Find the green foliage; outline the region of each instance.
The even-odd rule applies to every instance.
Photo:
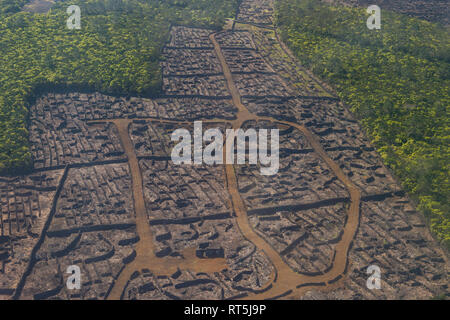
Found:
[[[25,0],[0,0],[0,14],[9,14],[19,12],[24,5],[25,5],[27,1]]]
[[[448,30],[432,23],[382,10],[382,30],[370,30],[365,26],[368,15],[364,9],[332,6],[316,0],[280,0],[277,4],[276,20],[283,39],[304,64],[311,68],[313,72],[334,86],[340,97],[360,119],[387,165],[391,167],[402,182],[407,191],[416,199],[418,206],[428,217],[432,231],[446,244],[450,245],[450,223],[449,206],[450,192],[449,175],[450,153],[449,149],[450,135],[449,117],[450,101],[450,36]]]
[[[60,2],[55,5],[48,14],[34,14],[19,11],[26,1],[20,0],[0,0],[0,173],[12,173],[30,168],[31,158],[28,142],[27,120],[29,103],[40,91],[61,88],[96,90],[107,93],[134,95],[154,95],[160,91],[161,74],[159,64],[161,50],[168,37],[171,24],[219,28],[224,24],[225,18],[234,16],[238,0],[98,0]],[[81,30],[68,30],[66,26],[67,15],[66,10],[70,4],[78,4],[81,9]]]
[[[447,294],[443,293],[440,294],[433,297],[432,298],[431,300],[447,300]]]

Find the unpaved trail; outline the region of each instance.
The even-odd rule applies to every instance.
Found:
[[[127,156],[132,180],[132,186],[134,205],[136,217],[136,228],[140,239],[136,246],[136,257],[130,264],[126,265],[115,282],[107,298],[110,300],[116,300],[121,299],[128,282],[134,272],[147,268],[157,275],[165,275],[170,276],[178,270],[189,270],[208,273],[219,272],[227,267],[225,259],[221,258],[209,259],[201,259],[196,257],[195,252],[195,248],[189,248],[182,253],[183,259],[168,257],[158,258],[155,254],[154,238],[148,221],[143,190],[143,180],[137,157],[134,148],[128,132],[128,127],[132,120],[126,119],[118,119],[111,122],[116,125],[122,145]]]
[[[221,48],[215,37],[214,33],[210,35],[210,39],[213,44],[215,51],[221,65],[222,70],[226,80],[229,91],[232,97],[232,102],[234,106],[238,109],[236,120],[230,121],[234,129],[240,128],[244,122],[252,120],[257,120],[257,116],[250,112],[242,103],[240,94],[233,80],[232,75],[221,49]]]
[[[265,299],[287,294],[297,295],[318,284],[330,285],[343,276],[346,270],[350,245],[356,233],[359,222],[359,214],[361,193],[335,162],[329,157],[316,138],[307,128],[296,123],[279,121],[270,117],[260,117],[252,113],[242,104],[240,95],[220,46],[215,38],[215,34],[211,34],[210,38],[213,44],[219,60],[231,94],[233,103],[238,109],[237,119],[232,122],[233,129],[238,129],[248,120],[264,120],[293,127],[302,132],[314,150],[326,163],[338,178],[349,190],[351,202],[348,212],[348,217],[343,236],[336,247],[331,269],[323,275],[315,276],[306,276],[294,272],[271,246],[253,230],[249,223],[245,205],[239,193],[237,180],[233,164],[226,164],[226,184],[232,200],[238,226],[244,237],[255,245],[266,254],[271,261],[275,269],[272,279],[271,288],[263,293],[247,296],[251,299]]]
[[[329,157],[316,138],[307,128],[293,122],[279,121],[275,118],[258,116],[250,112],[242,103],[240,94],[235,84],[231,73],[220,46],[215,38],[215,34],[211,34],[209,38],[212,42],[232,97],[232,103],[238,110],[235,120],[228,121],[219,119],[213,119],[204,122],[214,123],[219,122],[231,124],[233,129],[239,129],[246,121],[269,121],[276,124],[290,126],[302,132],[318,156],[323,159],[337,177],[349,190],[351,202],[348,212],[348,217],[342,238],[336,246],[331,269],[322,275],[314,276],[301,275],[292,270],[273,247],[255,232],[249,223],[247,215],[247,209],[238,190],[238,184],[233,164],[225,164],[226,185],[236,217],[236,222],[243,236],[260,250],[264,252],[275,268],[271,279],[260,293],[250,295],[245,298],[252,299],[268,299],[280,296],[291,296],[296,297],[305,291],[318,285],[328,288],[334,288],[346,272],[348,261],[348,252],[358,227],[361,192],[351,181],[334,161]],[[107,299],[114,300],[121,299],[132,275],[137,271],[147,268],[157,275],[165,275],[169,276],[179,270],[187,270],[210,273],[217,272],[227,268],[226,260],[222,258],[210,259],[201,259],[196,257],[194,248],[190,248],[185,251],[182,259],[169,257],[159,258],[155,255],[154,239],[148,222],[143,189],[143,180],[135,150],[128,131],[128,127],[133,120],[129,119],[114,119],[100,122],[113,122],[117,128],[122,145],[127,156],[131,174],[134,205],[136,217],[136,228],[140,239],[136,246],[136,258],[124,268],[113,285]],[[166,123],[189,124],[189,122],[172,120],[152,119],[145,120]]]
[[[226,86],[230,94],[219,97],[219,100],[227,100],[225,104],[213,104],[205,106],[205,113],[201,114],[209,119],[200,119],[197,114],[204,109],[195,109],[195,112],[188,116],[188,120],[183,119],[184,115],[188,114],[189,110],[177,113],[174,107],[169,107],[167,112],[141,112],[143,116],[138,118],[107,118],[111,113],[101,113],[95,116],[102,117],[100,120],[86,120],[89,112],[78,112],[78,109],[85,109],[74,105],[73,108],[65,109],[54,113],[48,112],[51,117],[56,119],[64,119],[64,115],[62,113],[67,111],[74,113],[68,118],[74,120],[76,115],[86,123],[95,125],[96,124],[105,123],[115,124],[122,149],[117,143],[117,138],[112,142],[114,150],[119,151],[123,157],[123,150],[126,156],[129,171],[123,166],[124,157],[109,159],[104,163],[119,164],[121,173],[110,175],[107,168],[102,168],[100,173],[97,172],[94,173],[93,177],[89,177],[91,185],[83,184],[76,182],[75,187],[61,198],[58,206],[61,208],[61,212],[58,212],[60,218],[70,217],[64,214],[74,208],[73,201],[79,201],[75,197],[83,198],[91,191],[97,194],[103,193],[106,196],[95,200],[95,203],[106,204],[112,203],[113,198],[110,198],[112,188],[127,186],[126,189],[118,188],[120,194],[123,190],[125,194],[120,195],[122,200],[125,197],[132,198],[133,205],[131,207],[128,200],[126,206],[124,205],[123,208],[132,215],[133,207],[135,212],[135,224],[130,224],[129,217],[127,213],[126,222],[128,226],[123,239],[130,239],[129,234],[133,234],[132,243],[122,248],[122,244],[118,243],[116,249],[118,254],[113,256],[112,266],[120,266],[122,270],[115,274],[115,278],[112,283],[108,272],[106,279],[103,274],[97,274],[94,278],[88,277],[95,281],[89,281],[98,284],[103,284],[97,288],[95,286],[89,286],[88,292],[98,293],[97,297],[104,297],[104,284],[111,284],[105,298],[109,300],[126,299],[133,295],[132,291],[139,291],[136,285],[143,279],[137,278],[139,272],[147,273],[148,269],[153,276],[172,276],[179,271],[191,271],[192,273],[203,273],[219,278],[218,273],[226,277],[221,290],[226,290],[226,288],[232,288],[226,294],[222,293],[222,297],[229,297],[232,293],[233,297],[244,297],[244,299],[280,299],[280,298],[301,298],[307,291],[314,289],[315,290],[329,291],[343,286],[344,281],[347,281],[347,275],[349,282],[361,282],[360,287],[353,292],[366,298],[382,298],[384,299],[407,297],[404,295],[405,289],[404,284],[394,279],[389,285],[391,288],[397,285],[397,293],[385,295],[384,289],[381,296],[367,295],[364,292],[366,291],[365,281],[360,281],[362,277],[356,272],[349,274],[353,270],[362,270],[367,267],[366,262],[369,258],[373,261],[381,260],[385,262],[384,265],[390,264],[397,267],[391,268],[389,272],[399,273],[399,270],[413,270],[414,269],[425,270],[426,273],[420,274],[418,280],[413,278],[408,280],[411,286],[416,287],[418,282],[420,284],[426,282],[426,279],[437,277],[437,280],[442,281],[443,291],[448,288],[445,282],[446,273],[442,272],[436,268],[430,271],[431,264],[428,262],[433,261],[433,265],[439,255],[432,255],[429,247],[423,245],[424,239],[416,237],[417,230],[422,230],[422,220],[407,220],[406,215],[413,215],[410,207],[403,205],[405,202],[403,198],[391,199],[396,202],[391,207],[375,202],[376,210],[372,208],[370,203],[372,200],[367,200],[372,193],[365,190],[365,183],[360,188],[345,173],[336,161],[343,161],[339,159],[343,154],[339,153],[337,157],[335,152],[334,154],[336,160],[332,160],[334,148],[330,148],[329,155],[324,146],[320,143],[321,139],[319,136],[320,134],[316,135],[308,129],[310,127],[300,124],[302,120],[285,120],[297,117],[294,112],[290,118],[283,117],[283,112],[278,113],[280,116],[258,116],[257,114],[250,112],[241,100],[248,99],[250,104],[253,98],[246,97],[256,97],[255,100],[270,96],[275,93],[279,84],[288,89],[294,86],[292,81],[285,81],[291,75],[295,79],[295,74],[299,69],[292,68],[292,72],[284,73],[285,70],[293,65],[288,63],[287,66],[277,67],[279,59],[265,59],[268,56],[261,50],[265,48],[264,40],[256,43],[254,40],[257,34],[256,28],[275,30],[276,40],[271,35],[267,39],[277,41],[283,50],[291,59],[298,62],[289,50],[280,39],[275,29],[249,23],[253,26],[249,32],[252,34],[253,48],[261,52],[259,54],[270,71],[279,76],[278,82],[271,87],[264,84],[261,85],[265,87],[260,96],[258,88],[254,90],[255,96],[247,94],[252,91],[246,89],[254,87],[256,82],[257,85],[262,82],[253,81],[253,79],[247,80],[249,82],[242,86],[242,91],[239,91],[236,82],[241,89],[241,84],[238,81],[245,81],[246,78],[238,78],[242,70],[236,70],[236,65],[240,65],[229,56],[227,51],[233,51],[233,46],[227,46],[227,42],[224,39],[223,46],[219,45],[218,41],[220,33],[212,33],[213,31],[203,30],[208,34],[214,48],[208,43],[208,53],[214,55],[214,51],[217,59],[213,59],[216,68],[214,76],[220,75],[220,92],[226,92]],[[228,203],[225,206],[228,214],[231,211],[235,215],[231,217],[227,216],[227,224],[233,224],[233,228],[237,226],[239,231],[232,229],[233,235],[231,237],[237,240],[231,246],[237,245],[235,248],[224,245],[227,258],[214,258],[214,259],[197,257],[197,250],[202,248],[202,243],[194,241],[184,242],[183,245],[190,243],[184,247],[180,253],[175,251],[176,254],[168,255],[164,251],[159,251],[167,245],[167,242],[158,242],[152,232],[154,227],[149,222],[157,215],[160,219],[162,210],[159,210],[163,205],[160,205],[160,208],[155,208],[159,202],[151,203],[152,210],[147,210],[146,206],[149,206],[150,201],[146,197],[144,192],[148,192],[150,188],[155,188],[156,183],[150,180],[156,174],[161,182],[164,182],[159,175],[164,176],[166,174],[156,170],[163,170],[159,164],[154,168],[145,168],[146,171],[141,170],[139,161],[141,159],[136,152],[134,144],[138,145],[141,141],[139,141],[142,138],[130,132],[130,126],[134,122],[139,125],[145,123],[171,124],[163,128],[165,130],[187,127],[192,129],[195,120],[210,124],[215,124],[221,128],[242,129],[250,120],[254,125],[257,121],[269,122],[273,127],[279,127],[282,130],[292,129],[293,131],[297,130],[301,135],[299,143],[307,149],[307,154],[313,154],[321,159],[320,169],[327,167],[326,174],[324,170],[319,170],[327,175],[330,171],[334,173],[333,182],[336,179],[340,181],[340,185],[343,184],[349,193],[345,194],[345,200],[344,197],[339,198],[339,206],[336,211],[339,214],[339,220],[329,220],[330,224],[339,223],[337,228],[325,228],[325,232],[334,232],[334,230],[339,229],[339,234],[332,241],[325,240],[333,244],[329,246],[321,258],[321,262],[327,268],[321,273],[308,273],[309,275],[298,273],[289,266],[288,261],[291,258],[284,249],[281,253],[270,244],[273,239],[268,238],[262,232],[265,232],[263,228],[257,229],[256,225],[254,229],[253,220],[249,220],[249,215],[253,209],[268,209],[263,206],[258,208],[259,204],[251,208],[245,207],[248,200],[255,195],[247,191],[246,194],[249,198],[244,197],[239,190],[239,186],[243,187],[247,181],[245,181],[251,174],[246,172],[241,176],[242,171],[238,171],[233,164],[225,164],[224,166],[216,168],[224,171],[214,176],[214,183],[216,186],[218,181],[220,185],[223,182],[224,188],[212,188],[221,192],[221,196],[217,198],[209,197],[208,188],[213,186],[208,182],[209,186],[200,186],[202,195],[197,198],[201,201],[204,193],[210,204],[218,202]],[[36,255],[41,248],[46,248],[42,251],[39,251],[39,256],[44,256],[44,252],[51,260],[47,258],[45,261],[48,265],[44,266],[42,273],[36,273],[34,264],[39,261],[35,261],[29,265],[34,267],[27,267],[27,270],[24,274],[19,285],[17,285],[16,291],[12,297],[15,298],[31,296],[32,293],[35,298],[49,295],[53,290],[49,291],[48,285],[45,285],[45,277],[54,277],[50,271],[61,270],[62,265],[60,261],[66,261],[65,259],[53,259],[54,252],[49,250],[53,248],[50,241],[49,244],[42,245],[44,242],[42,241],[46,237],[47,229],[49,230],[52,217],[46,223],[45,231],[42,231],[37,245],[33,248],[33,255]],[[57,128],[54,134],[55,137],[60,133],[61,137],[50,139],[47,137],[35,141],[46,144],[53,142],[54,148],[48,148],[48,151],[43,148],[39,149],[49,153],[46,157],[42,157],[43,164],[47,163],[49,167],[43,166],[43,172],[59,170],[51,167],[60,164],[58,153],[62,153],[61,157],[64,158],[66,156],[64,148],[67,145],[62,143],[67,138],[66,131],[58,131],[61,125],[59,121],[57,121],[49,127],[49,130],[55,130],[57,124]],[[273,199],[280,199],[280,200],[271,200],[270,214],[276,211],[284,210],[284,211],[292,210],[289,214],[296,215],[298,213],[297,209],[301,211],[310,209],[306,205],[311,203],[300,203],[294,197],[300,193],[293,193],[294,198],[287,199],[295,199],[286,206],[283,198],[279,197]],[[84,145],[88,144],[89,151],[94,148],[92,146],[98,146],[98,149],[103,148],[103,145],[95,144],[95,139],[103,141],[103,132],[106,135],[111,133],[109,126],[106,129],[98,131],[102,133],[98,138],[91,140],[91,137],[86,134],[91,134],[91,130],[78,136],[75,134],[75,137],[86,138],[86,142],[76,143],[74,149],[88,152]],[[242,238],[252,243],[251,256],[244,252],[245,258],[250,257],[253,259],[254,252],[258,253],[258,258],[248,263],[240,263],[246,260],[241,259],[236,264],[231,265],[231,261],[235,261],[233,255],[240,250]],[[175,185],[177,189],[179,180],[183,187],[191,182],[197,183],[201,179],[206,178],[200,171],[194,175],[189,176],[189,180],[179,179],[180,175],[171,175],[170,185],[165,190],[163,196],[175,190],[172,188]],[[81,96],[63,96],[57,99],[54,96],[53,99],[45,99],[38,105],[44,108],[47,106],[55,106],[59,108],[60,104],[65,104],[68,98],[82,100],[81,105],[88,106],[92,101],[90,99],[81,99]],[[304,253],[300,251],[305,248],[316,249],[315,243],[319,249],[322,243],[315,242],[304,242],[301,244],[295,240],[293,241],[290,240],[298,237],[290,237],[290,234],[287,234],[287,237],[281,234],[284,241],[293,244],[292,247],[296,246],[302,256]],[[64,182],[68,175],[69,169],[72,170],[72,164],[68,161],[62,175],[64,178],[58,183],[57,191],[55,195],[54,202],[51,204],[54,213],[51,216],[56,215],[56,206],[64,185]],[[363,235],[363,239],[358,236],[358,241],[355,241],[355,250],[351,252],[351,257],[354,257],[353,264],[350,266],[349,263],[350,249],[360,226],[361,209],[368,213],[364,216],[364,223],[361,226],[360,234]],[[245,274],[247,269],[253,268],[251,275],[256,274],[256,282],[254,278],[245,279],[244,286],[239,285],[241,280],[238,277],[228,276],[235,271],[244,271],[239,274]],[[305,220],[295,220],[294,223],[302,229],[309,230],[309,226],[315,227],[316,221],[318,226],[317,230],[320,230],[322,222],[313,219],[311,223]],[[135,117],[139,110],[134,108],[136,103],[125,105],[124,112],[114,113],[114,116],[122,115],[123,117],[129,117],[128,110],[133,112]],[[358,146],[358,137],[352,137],[348,141],[345,139],[342,141],[338,138],[337,143],[341,145],[352,145],[354,141],[357,150],[364,151],[362,146]],[[328,211],[328,210],[318,211],[317,214],[313,209],[312,214],[325,221],[328,217],[328,215],[333,216],[335,212]],[[175,289],[181,289],[181,298],[193,297],[188,291],[184,291],[186,287],[190,287],[190,283],[187,286],[177,286],[177,282],[184,279],[177,280],[172,285],[175,285]],[[54,233],[62,231],[65,234],[69,231],[70,236],[75,228],[68,229],[65,226],[59,227],[60,222],[58,221],[53,226],[58,228],[52,229]],[[93,167],[95,172],[95,166],[105,166],[101,161],[91,163],[75,163],[74,167]],[[121,181],[121,185],[119,186],[116,184],[110,186],[107,182],[105,189],[99,185],[103,184],[102,181],[106,181],[107,177],[115,180],[126,179],[126,181]],[[214,97],[214,90],[208,91],[210,85],[212,88],[215,80],[212,80],[211,82],[199,84],[200,89],[205,89],[211,97]],[[393,249],[391,251],[380,250],[382,241],[388,239],[388,243],[392,243]],[[294,140],[298,135],[289,135],[289,150],[295,149],[296,141]],[[358,249],[365,249],[366,245],[370,240],[370,245],[376,244],[373,246],[373,250],[367,248],[363,256],[357,254]],[[309,84],[309,81],[314,80],[321,88],[324,84],[315,79],[303,78],[303,80],[299,78],[301,83]],[[424,257],[430,257],[432,260],[421,259],[425,263],[421,264],[415,256],[420,252],[424,253]],[[190,107],[195,101],[202,101],[203,94],[199,99],[188,100],[188,103],[182,105],[181,109]],[[396,243],[406,242],[400,239],[406,239],[407,242],[419,241],[417,246],[398,245]],[[288,177],[284,181],[295,184],[294,187],[301,186],[302,182],[299,179],[292,180]],[[377,235],[382,235],[378,245],[374,241],[371,232],[376,229]],[[224,106],[226,113],[211,112],[211,108]],[[166,292],[160,288],[156,288],[162,296],[165,294],[167,298],[174,298],[169,291]],[[265,266],[267,269],[263,271],[264,279],[262,284],[258,273],[262,271],[260,266]],[[318,113],[314,115],[314,120],[321,121],[328,121]],[[424,289],[433,288],[428,290],[430,293],[435,292],[434,283],[429,283]],[[391,237],[388,228],[397,229],[404,234],[395,233]],[[403,259],[402,252],[414,252],[413,256]],[[195,73],[187,69],[186,73],[181,76],[192,77],[195,76]],[[49,119],[37,113],[36,121],[41,122],[42,119]],[[312,91],[314,94],[312,98],[322,98],[322,93],[316,94],[318,91]],[[41,209],[40,194],[37,199],[39,214]],[[68,295],[57,293],[54,297],[67,298]],[[154,161],[167,161],[169,158],[156,156],[159,159]],[[96,153],[99,159],[106,159],[106,156],[100,153]],[[155,131],[158,140],[164,142],[159,132]],[[360,180],[357,175],[352,177],[356,183],[360,184]],[[24,287],[26,290],[31,289],[30,294],[27,292],[25,296],[22,296]],[[350,160],[344,159],[346,162],[341,164],[346,165],[348,160],[351,168],[351,153],[349,155]],[[159,118],[145,115],[162,115],[167,118]],[[376,198],[379,195],[383,197],[386,193],[373,193]],[[222,246],[221,240],[225,238],[220,239],[213,243]],[[189,99],[196,95],[180,95]],[[363,161],[369,163],[374,158],[369,155],[367,161]],[[212,221],[211,226],[215,227],[222,222],[217,222],[217,224]],[[314,107],[308,109],[313,113],[318,111]],[[96,114],[94,108],[88,108],[92,114]],[[306,122],[308,117],[302,115],[299,116]],[[84,174],[91,171],[80,171],[76,174]],[[201,287],[198,290],[202,293],[209,289],[204,289]],[[92,246],[93,251],[97,252],[98,246]],[[263,220],[258,217],[254,220],[259,223]],[[353,291],[352,285],[344,291]],[[186,61],[177,60],[175,63],[187,63]],[[299,64],[298,66],[302,72],[306,70]],[[202,217],[199,210],[195,218]],[[99,238],[106,239],[101,233],[98,233]],[[310,96],[300,96],[297,99],[305,97],[305,99],[311,98]],[[115,111],[122,109],[122,104],[118,108],[113,108]],[[321,209],[323,205],[325,208],[328,204],[318,204]],[[270,108],[272,104],[269,103],[263,107]],[[224,159],[227,159],[227,150],[225,149]],[[400,229],[412,229],[410,233]],[[135,233],[137,233],[138,240],[135,244]],[[313,256],[304,255],[306,258],[311,257],[311,261],[313,261]],[[399,213],[404,210],[404,219]],[[421,298],[420,296],[413,295],[413,299]],[[209,38],[201,36],[203,42]],[[341,118],[330,118],[340,122]],[[122,236],[119,231],[117,234],[117,239]],[[158,108],[164,108],[164,103],[158,106]],[[157,279],[151,279],[158,286]],[[266,259],[260,260],[261,253]],[[400,207],[390,212],[390,208]],[[102,223],[97,225],[102,227],[107,224]],[[235,50],[244,49],[244,45]],[[103,98],[98,101],[110,101]],[[9,181],[3,183],[3,189]],[[280,185],[278,181],[275,181],[274,185]],[[50,283],[53,283],[53,279],[48,278]],[[362,159],[355,153],[354,157]],[[244,177],[244,183],[241,185],[242,182],[241,177]],[[130,178],[132,195],[130,195]],[[14,210],[15,216],[18,217],[17,211]],[[417,291],[419,295],[422,294],[422,290]],[[364,197],[361,199],[361,193],[364,192]],[[325,200],[334,200],[338,198],[325,199]],[[374,220],[370,220],[370,217],[375,216]],[[443,265],[442,262],[436,263],[437,265]],[[25,282],[28,277],[30,284]],[[239,24],[249,24],[241,21]],[[196,57],[196,59],[203,59],[204,57]],[[189,211],[195,213],[195,208]],[[142,156],[143,159],[152,157]],[[14,199],[15,209],[17,200]],[[161,219],[160,224],[166,223]],[[392,258],[390,260],[385,260],[386,257]],[[42,131],[37,127],[40,135]],[[197,209],[202,210],[202,207],[198,206]],[[225,58],[229,59],[230,66]],[[312,168],[319,167],[313,164]],[[8,215],[11,212],[8,206]],[[280,230],[278,227],[271,230]],[[304,143],[306,139],[309,146]],[[157,103],[152,107],[157,108]],[[83,252],[80,257],[85,257]],[[259,112],[262,109],[255,108]],[[28,183],[25,189],[29,189]],[[79,210],[80,212],[86,212],[85,210]],[[83,225],[80,224],[80,232]],[[274,94],[275,97],[283,98]],[[347,212],[342,214],[343,209]],[[218,235],[221,231],[214,233]],[[409,274],[413,276],[416,272]],[[97,97],[93,101],[97,102]],[[23,194],[23,190],[18,191]],[[381,213],[385,213],[384,218]],[[221,217],[215,221],[220,221]],[[115,226],[111,230],[116,230]],[[223,75],[220,74],[221,68]],[[272,234],[267,235],[271,238]],[[349,122],[343,122],[342,125]],[[150,146],[148,150],[154,147]],[[167,175],[170,175],[170,169]],[[419,229],[413,229],[411,226]],[[9,234],[12,232],[9,228]],[[6,268],[3,264],[3,270]],[[352,297],[358,297],[352,294]],[[234,108],[229,105],[233,104]],[[286,74],[282,78],[281,75]],[[190,105],[189,101],[193,101]],[[224,115],[222,119],[220,115]],[[70,157],[69,160],[74,161]],[[409,223],[405,226],[405,222]],[[309,272],[310,269],[304,271]],[[364,234],[368,233],[367,237]],[[237,265],[238,269],[234,268]],[[355,278],[355,273],[358,277]],[[136,278],[138,281],[133,281]],[[314,85],[315,89],[318,87]],[[49,110],[56,110],[51,108]],[[368,171],[361,171],[363,173]],[[380,180],[382,182],[387,180]],[[379,201],[386,201],[383,199]],[[13,203],[8,201],[6,203]],[[230,262],[228,266],[227,261]],[[146,273],[143,278],[147,276]],[[184,190],[180,191],[181,194]],[[124,260],[121,259],[125,256]],[[270,224],[274,222],[268,222]],[[179,278],[175,276],[173,278]],[[30,288],[36,286],[36,288]]]

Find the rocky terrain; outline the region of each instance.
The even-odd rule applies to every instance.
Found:
[[[448,292],[448,258],[430,235],[422,218],[389,172],[353,117],[330,89],[301,66],[279,40],[272,26],[272,0],[243,0],[233,29],[220,32],[186,27],[172,27],[170,40],[163,52],[163,95],[156,99],[111,97],[98,93],[47,93],[31,107],[30,134],[34,165],[33,172],[25,176],[0,178],[0,299],[235,299],[240,298],[323,299],[428,299]],[[192,132],[194,120],[204,120],[204,128],[280,129],[280,170],[275,176],[262,176],[259,171],[260,165],[175,165],[170,157],[173,146],[170,136],[175,129],[185,128]],[[380,266],[382,274],[381,290],[371,290],[366,287],[367,269],[371,265]],[[67,267],[75,264],[81,268],[81,290],[70,290],[66,287]]]

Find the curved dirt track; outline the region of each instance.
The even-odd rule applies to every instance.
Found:
[[[211,34],[210,39],[213,43],[216,54],[220,62],[234,106],[238,109],[236,119],[232,121],[217,119],[209,120],[205,122],[229,122],[234,129],[241,128],[244,123],[251,120],[258,121],[269,121],[275,124],[289,126],[299,130],[306,138],[316,153],[320,156],[349,191],[351,202],[348,212],[348,217],[342,238],[336,246],[331,269],[326,273],[316,276],[307,276],[296,273],[289,267],[276,250],[254,231],[248,220],[246,207],[239,193],[237,180],[233,164],[225,164],[226,184],[236,216],[236,222],[243,236],[266,254],[274,267],[274,271],[269,282],[260,293],[246,296],[250,299],[268,299],[280,296],[297,296],[312,287],[322,286],[329,288],[335,287],[339,280],[345,274],[348,262],[348,252],[357,229],[359,222],[359,212],[361,193],[335,162],[329,157],[313,134],[305,127],[292,122],[280,121],[270,117],[260,117],[252,113],[242,104],[240,95],[219,44],[215,38],[215,34]],[[200,259],[196,257],[194,247],[183,252],[183,259],[156,257],[152,234],[148,222],[143,190],[143,179],[134,147],[128,132],[128,128],[132,120],[126,119],[110,120],[117,127],[123,148],[127,156],[132,178],[132,187],[136,218],[137,231],[140,239],[136,247],[136,258],[130,264],[126,265],[113,285],[107,299],[114,300],[121,299],[129,280],[135,272],[146,268],[158,275],[171,275],[180,269],[207,273],[218,272],[226,268],[226,259]],[[170,120],[161,122],[182,123]]]
[[[118,130],[122,145],[127,156],[132,179],[132,186],[136,220],[137,233],[140,239],[136,246],[136,257],[134,261],[126,265],[115,282],[107,298],[111,300],[116,300],[121,299],[128,282],[134,272],[147,268],[157,275],[170,275],[174,273],[178,270],[191,270],[199,272],[211,273],[220,271],[226,268],[226,260],[221,258],[211,259],[200,259],[195,256],[195,248],[191,248],[183,252],[183,259],[169,258],[160,258],[156,257],[152,233],[147,219],[147,215],[143,190],[143,182],[138,160],[131,140],[128,132],[128,128],[132,120],[125,119],[113,120]]]
[[[293,271],[270,245],[253,230],[248,221],[246,207],[238,191],[238,185],[233,165],[227,164],[226,169],[227,186],[231,197],[237,223],[244,237],[253,243],[268,256],[275,268],[271,288],[263,293],[249,296],[248,299],[262,299],[271,298],[285,294],[298,294],[303,291],[318,284],[330,284],[344,274],[346,270],[348,251],[357,229],[359,222],[359,213],[361,193],[335,162],[329,157],[313,134],[305,127],[295,123],[278,121],[270,117],[260,117],[253,114],[242,104],[240,95],[219,45],[215,38],[215,34],[211,34],[210,38],[215,48],[216,54],[221,64],[233,102],[238,109],[237,119],[231,123],[234,129],[240,128],[244,122],[251,120],[263,120],[290,126],[302,132],[314,150],[327,164],[337,177],[349,190],[351,202],[345,227],[343,237],[337,245],[332,268],[324,274],[319,276],[309,276],[301,275]]]

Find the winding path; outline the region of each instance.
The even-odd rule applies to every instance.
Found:
[[[153,240],[153,236],[148,222],[143,189],[143,180],[137,157],[131,140],[128,131],[128,127],[132,120],[126,119],[118,119],[112,121],[116,126],[118,130],[122,145],[127,156],[131,174],[133,195],[136,218],[136,228],[140,239],[136,246],[136,257],[131,263],[126,265],[113,285],[107,299],[112,300],[116,300],[121,299],[128,282],[133,274],[137,271],[147,268],[157,275],[171,275],[178,270],[189,270],[208,273],[218,272],[226,268],[226,260],[222,258],[208,259],[200,259],[195,256],[195,248],[189,248],[182,253],[183,259],[169,257],[159,258],[155,255],[155,248]]]
[[[226,184],[236,216],[236,222],[243,236],[260,250],[264,252],[273,265],[274,271],[266,287],[258,293],[246,296],[250,299],[268,299],[283,296],[299,296],[305,291],[317,286],[329,288],[335,287],[346,272],[348,261],[348,253],[359,224],[360,204],[361,192],[351,181],[334,161],[327,154],[315,136],[305,127],[293,122],[281,121],[271,117],[260,117],[250,112],[242,103],[240,95],[220,46],[215,38],[216,33],[209,35],[219,60],[232,98],[232,102],[238,111],[235,120],[229,121],[218,119],[209,120],[205,122],[215,122],[230,123],[234,129],[239,129],[246,121],[269,121],[275,124],[290,126],[300,131],[306,138],[318,156],[327,164],[337,177],[349,190],[351,202],[342,238],[336,245],[331,268],[326,273],[316,276],[308,276],[297,273],[292,270],[273,247],[254,231],[249,223],[247,215],[247,209],[238,190],[238,184],[233,164],[225,164]],[[128,130],[130,124],[133,120],[127,119],[104,120],[114,123],[117,128],[122,145],[127,156],[131,174],[137,232],[140,239],[136,246],[136,257],[132,262],[126,265],[115,281],[107,298],[111,300],[121,299],[134,272],[147,268],[157,275],[170,275],[179,270],[187,270],[210,273],[217,272],[227,268],[226,260],[222,258],[212,259],[200,259],[195,256],[195,248],[187,249],[183,254],[183,259],[169,257],[159,258],[155,255],[155,249],[152,233],[148,222],[143,189],[143,180],[137,157]],[[181,121],[146,119],[150,121],[172,123],[188,123]]]
[[[331,284],[345,274],[348,258],[348,252],[352,241],[356,233],[359,222],[359,215],[361,192],[351,181],[340,168],[327,154],[315,136],[305,127],[292,122],[279,121],[270,117],[260,117],[252,113],[242,104],[240,95],[219,45],[215,38],[215,34],[211,34],[210,38],[213,44],[227,82],[228,88],[232,96],[233,103],[238,109],[237,119],[231,123],[234,129],[240,128],[244,122],[251,120],[264,120],[293,127],[302,132],[314,150],[327,164],[337,177],[349,190],[351,202],[348,212],[348,217],[343,236],[336,247],[331,269],[323,275],[317,276],[309,276],[301,275],[293,271],[270,245],[253,230],[249,223],[245,205],[238,191],[238,184],[233,165],[226,164],[226,177],[227,187],[231,197],[234,210],[237,216],[236,221],[244,237],[255,245],[266,254],[271,261],[275,269],[275,273],[272,277],[273,281],[271,288],[263,293],[249,296],[250,299],[261,299],[270,298],[286,294],[298,294],[318,284]]]

